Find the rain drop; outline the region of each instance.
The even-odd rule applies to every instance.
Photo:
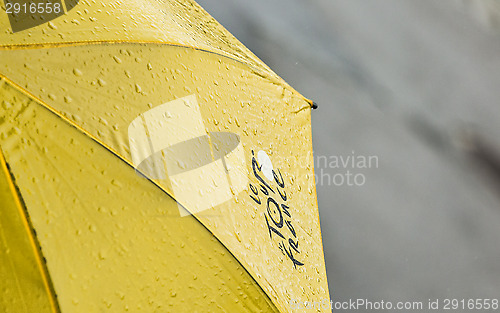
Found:
[[[50,21],[48,23],[49,28],[54,29],[54,30],[57,29],[57,26],[53,23]]]

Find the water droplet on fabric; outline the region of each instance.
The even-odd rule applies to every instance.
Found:
[[[55,30],[56,28],[57,30],[57,26],[51,21],[48,22],[48,27]]]

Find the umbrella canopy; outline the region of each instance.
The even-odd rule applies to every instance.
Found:
[[[63,11],[59,16],[0,14],[0,275],[1,287],[0,308],[6,312],[254,312],[293,311],[297,302],[312,301],[318,310],[329,310],[329,300],[317,205],[312,154],[310,115],[311,103],[283,81],[193,1],[120,1],[101,2],[92,1],[66,1],[61,3]]]

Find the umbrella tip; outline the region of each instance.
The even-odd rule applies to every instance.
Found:
[[[318,108],[318,104],[317,103],[313,101],[312,104],[312,109],[317,109]]]

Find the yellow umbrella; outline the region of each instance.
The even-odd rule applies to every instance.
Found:
[[[43,10],[61,4],[60,13],[23,12],[23,6],[3,5],[0,23],[0,312],[287,312],[303,308],[325,311],[330,309],[316,197],[312,156],[310,114],[311,103],[283,81],[193,1],[123,0],[104,2],[67,0],[63,2],[42,3]]]

